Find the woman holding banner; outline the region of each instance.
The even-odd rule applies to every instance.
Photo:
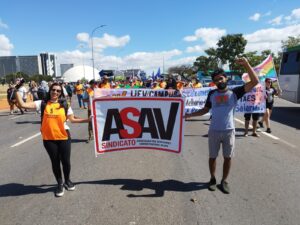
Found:
[[[59,83],[54,83],[50,86],[46,101],[39,100],[32,102],[24,102],[18,92],[16,92],[16,99],[18,104],[23,108],[41,110],[41,115],[42,119],[41,124],[41,132],[44,146],[50,158],[54,175],[58,184],[55,193],[56,197],[60,197],[64,195],[64,188],[71,191],[75,190],[75,186],[70,179],[70,175],[71,165],[70,161],[71,151],[71,139],[69,129],[66,123],[67,119],[74,123],[81,123],[88,122],[89,119],[74,118],[73,110],[68,105],[63,92],[63,86]],[[61,168],[60,164],[62,164],[65,182],[63,183]],[[21,85],[16,85],[17,90]]]

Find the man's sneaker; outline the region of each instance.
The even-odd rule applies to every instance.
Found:
[[[69,191],[71,191],[75,190],[75,185],[69,180],[64,183],[65,188]]]
[[[261,128],[264,128],[263,122],[259,121],[258,123]]]
[[[211,191],[215,191],[216,189],[216,179],[215,178],[211,178],[208,185],[208,189]]]
[[[63,184],[58,184],[57,188],[55,192],[55,196],[58,197],[62,197],[64,194],[64,188]]]
[[[266,132],[269,133],[271,133],[271,129],[269,128],[267,128]]]
[[[221,191],[226,194],[229,194],[230,192],[229,186],[227,182],[222,180],[220,186]]]

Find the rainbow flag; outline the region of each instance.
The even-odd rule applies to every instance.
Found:
[[[254,70],[257,74],[260,80],[265,80],[263,79],[270,78],[276,80],[277,78],[277,76],[275,68],[273,61],[273,59],[271,55],[269,55],[263,62],[253,68]]]
[[[273,80],[277,80],[277,76],[275,68],[273,61],[273,59],[271,55],[269,55],[263,62],[253,68],[256,73],[257,74],[260,81],[264,81],[266,78],[270,78]],[[242,75],[242,80],[246,83],[250,81],[250,78],[247,72]]]

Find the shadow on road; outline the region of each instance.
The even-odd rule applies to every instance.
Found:
[[[71,143],[76,143],[85,142],[88,140],[86,139],[71,139]]]
[[[138,195],[132,194],[128,194],[127,197],[163,197],[165,192],[165,191],[188,192],[200,190],[209,188],[207,183],[194,182],[186,183],[180,181],[174,180],[168,180],[156,182],[152,181],[152,179],[141,180],[133,179],[111,179],[109,180],[89,181],[79,182],[76,184],[89,184],[112,185],[121,185],[121,190],[137,191],[141,191],[144,189],[149,189],[155,192],[152,194],[142,194]]]
[[[30,124],[28,123],[35,124],[41,124],[41,121],[17,121],[16,124]]]
[[[10,183],[8,184],[0,185],[0,197],[19,196],[31,194],[40,194],[54,191],[56,187],[56,185],[27,185],[16,183]]]

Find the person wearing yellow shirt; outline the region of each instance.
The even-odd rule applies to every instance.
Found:
[[[192,86],[194,88],[202,88],[203,87],[201,83],[197,77],[195,80],[195,81]]]
[[[83,99],[84,88],[80,81],[81,80],[78,80],[74,87],[74,91],[77,96],[78,101],[80,109],[81,107],[82,109],[82,105],[86,110],[85,102],[84,104]]]
[[[103,81],[100,83],[99,88],[110,89],[111,87],[111,85],[110,85],[108,76],[104,75],[103,77]]]
[[[52,166],[52,170],[56,179],[58,185],[55,191],[55,196],[60,197],[64,195],[64,189],[71,191],[75,190],[75,186],[70,179],[71,161],[70,163],[71,147],[71,139],[69,129],[66,123],[67,119],[73,123],[84,123],[89,121],[89,118],[85,119],[75,117],[72,108],[67,106],[67,102],[64,95],[62,84],[54,82],[49,89],[46,100],[39,100],[31,102],[24,102],[18,92],[16,92],[16,99],[21,108],[41,110],[42,117],[41,132],[44,146],[50,158]],[[64,183],[62,176],[61,163],[64,176]]]

